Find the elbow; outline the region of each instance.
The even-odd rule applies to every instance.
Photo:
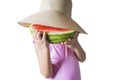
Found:
[[[42,73],[42,75],[46,78],[50,78],[51,76],[51,74],[49,73]]]
[[[83,58],[85,59],[79,59],[80,62],[83,62],[87,59]]]
[[[50,78],[52,75],[52,70],[45,71],[41,70],[41,74],[46,78]]]
[[[45,78],[50,78],[52,76],[50,75],[44,75]]]
[[[84,54],[85,55],[80,58],[79,59],[80,62],[84,62],[86,59],[86,55]]]

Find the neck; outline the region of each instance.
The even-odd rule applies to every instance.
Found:
[[[71,17],[72,3],[72,1],[70,0],[42,0],[41,2],[40,11],[44,11],[47,10],[52,11],[56,11],[61,13],[69,17]]]

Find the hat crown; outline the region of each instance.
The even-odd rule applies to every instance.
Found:
[[[56,11],[61,13],[69,17],[71,17],[72,3],[72,1],[70,0],[42,0],[41,3],[39,11],[46,11],[47,10],[52,11]]]

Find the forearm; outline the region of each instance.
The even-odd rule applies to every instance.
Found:
[[[82,48],[80,44],[78,47],[74,49],[76,55],[80,62],[84,62],[86,58],[86,54],[84,50]]]
[[[37,55],[40,69],[41,74],[47,78],[51,76],[52,72],[52,66],[50,58],[49,50],[45,50],[41,49],[36,46],[35,47],[35,48]]]

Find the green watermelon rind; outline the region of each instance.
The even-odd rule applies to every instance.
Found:
[[[35,32],[32,28],[29,28],[31,34],[33,35]]]
[[[70,39],[74,38],[75,34],[76,36],[77,31],[71,31],[69,32],[68,30],[68,32],[60,34],[47,34],[47,40],[51,43],[56,43],[54,44],[64,42],[68,40],[70,37]]]
[[[47,41],[53,44],[55,44],[67,41],[70,37],[70,39],[74,38],[77,32],[78,31],[72,30],[64,32],[51,32],[46,34]],[[30,33],[33,35],[35,32],[35,30],[31,28],[30,29]]]

